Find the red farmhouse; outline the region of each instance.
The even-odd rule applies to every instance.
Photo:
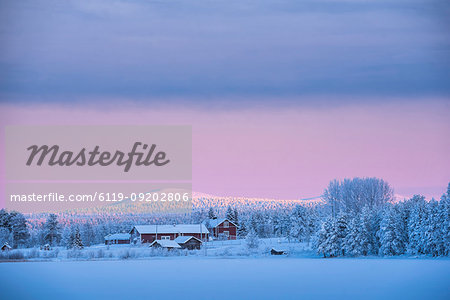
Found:
[[[237,237],[237,225],[231,221],[225,218],[221,218],[219,219],[209,219],[203,222],[206,226],[211,232],[214,237],[219,238],[231,240],[235,240]]]

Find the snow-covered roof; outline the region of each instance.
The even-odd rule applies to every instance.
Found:
[[[180,236],[176,238],[175,241],[176,242],[180,244],[183,244],[187,242],[191,239],[195,239],[199,241],[200,243],[201,241],[201,240],[195,237],[191,236]]]
[[[222,222],[227,221],[232,224],[236,226],[238,226],[235,223],[225,218],[219,218],[215,219],[208,219],[203,222],[203,224],[209,224],[210,229],[211,228],[214,228],[221,224]]]
[[[161,247],[168,248],[181,248],[181,247],[178,243],[173,240],[155,240],[149,245],[150,247],[154,245],[156,243],[160,245]]]
[[[105,240],[129,240],[130,238],[130,234],[128,233],[117,233],[115,234],[110,234],[106,236],[105,235]]]
[[[286,252],[286,250],[283,250],[279,248],[273,248],[271,249],[277,252]]]
[[[12,249],[12,247],[7,243],[3,244],[4,245],[0,248],[5,248]]]
[[[204,224],[180,224],[176,225],[137,225],[133,227],[141,234],[165,234],[176,233],[181,234],[198,233],[209,234],[208,230]]]

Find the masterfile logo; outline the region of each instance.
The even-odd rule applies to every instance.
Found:
[[[133,164],[133,163],[137,166],[151,166],[149,165],[162,166],[167,164],[171,161],[166,158],[166,153],[162,151],[155,152],[156,147],[155,143],[150,146],[139,142],[135,142],[130,152],[126,153],[118,150],[113,153],[108,151],[100,152],[100,146],[96,145],[94,149],[90,151],[83,147],[77,154],[71,151],[64,151],[60,152],[60,147],[57,145],[50,146],[46,145],[39,146],[34,144],[26,149],[30,151],[30,155],[26,163],[27,166],[31,166],[36,156],[37,163],[35,164],[41,166],[46,159],[49,166],[53,166],[57,165],[62,166],[70,166],[74,165],[79,166],[93,166],[97,164],[101,166],[108,166],[115,163],[119,166],[124,166],[124,172],[128,172]],[[138,151],[140,146],[146,153]]]

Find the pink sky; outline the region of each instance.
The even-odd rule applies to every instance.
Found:
[[[374,176],[387,180],[394,188],[396,193],[407,196],[416,193],[438,197],[445,191],[450,178],[450,138],[449,105],[447,101],[436,99],[410,103],[399,101],[377,105],[348,104],[344,106],[331,107],[291,106],[278,109],[274,107],[227,109],[199,109],[164,107],[153,108],[147,105],[110,105],[106,107],[79,105],[74,106],[50,104],[0,104],[1,147],[1,194],[4,199],[4,164],[3,160],[4,126],[16,124],[85,124],[191,124],[193,129],[193,190],[218,195],[227,195],[294,199],[319,196],[329,181],[335,178]]]

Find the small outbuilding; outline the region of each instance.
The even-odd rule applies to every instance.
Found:
[[[287,254],[285,250],[283,250],[272,248],[271,251],[271,255],[282,255]]]
[[[172,240],[166,239],[168,240],[156,240],[152,242],[149,246],[149,247],[158,248],[165,248],[169,250],[176,249],[181,249],[181,247],[178,243],[173,240]]]
[[[41,246],[40,250],[41,248],[41,250],[50,251],[51,250],[51,246],[48,244],[44,244],[46,245]]]
[[[201,240],[193,236],[180,236],[175,239],[175,242],[179,244],[180,245],[182,249],[194,250],[195,249],[200,249],[202,242]]]
[[[117,233],[115,234],[110,234],[106,236],[105,237],[105,245],[120,244],[130,244],[130,234],[128,233]]]
[[[8,251],[12,249],[12,247],[7,243],[5,243],[1,248],[2,251]]]

